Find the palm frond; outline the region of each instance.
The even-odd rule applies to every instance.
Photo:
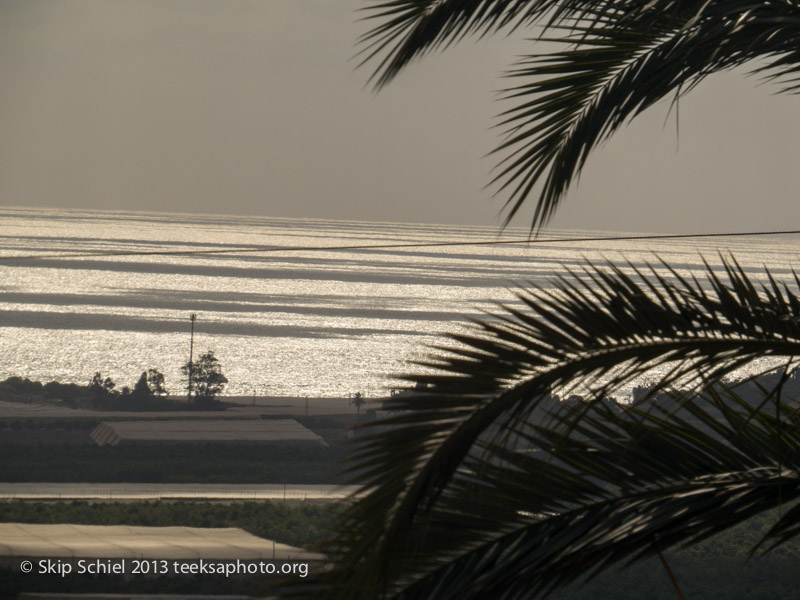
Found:
[[[362,64],[372,61],[377,62],[372,78],[378,88],[388,84],[409,64],[432,50],[445,48],[469,35],[485,36],[505,30],[510,31],[542,21],[544,31],[569,19],[578,19],[586,25],[602,21],[610,14],[642,17],[643,13],[656,14],[648,0],[626,0],[612,4],[606,0],[569,0],[565,2],[550,0],[371,0],[361,9],[365,14],[362,20],[379,23],[358,39]],[[674,0],[662,2],[661,10],[673,10],[675,5]]]
[[[792,32],[800,22],[800,9],[793,5],[764,3],[754,6],[735,3],[743,12],[732,11],[731,3],[711,3],[698,20],[694,9],[656,17],[648,13],[640,18],[631,15],[589,24],[567,23],[560,26],[563,36],[550,38],[550,42],[576,42],[559,51],[529,56],[518,63],[509,76],[527,81],[506,91],[506,96],[519,104],[503,114],[500,126],[506,129],[506,138],[495,151],[503,155],[491,184],[498,193],[506,193],[506,222],[513,218],[530,195],[539,193],[532,226],[538,229],[547,223],[571,185],[578,178],[589,154],[623,125],[664,98],[676,98],[690,91],[706,77],[762,58],[768,61],[755,72],[766,72],[770,78],[786,78],[795,73],[800,65],[800,49]],[[797,89],[788,84],[786,90]]]
[[[365,493],[344,512],[336,538],[324,548],[337,566],[315,583],[336,598],[409,597],[521,597],[533,590],[545,593],[594,572],[652,554],[657,546],[700,540],[767,508],[800,496],[798,412],[787,399],[769,399],[784,407],[778,421],[712,386],[703,401],[688,397],[682,410],[623,408],[602,399],[645,375],[660,372],[651,396],[673,387],[705,386],[760,358],[797,356],[800,349],[800,316],[797,290],[777,283],[767,272],[764,284],[756,284],[734,260],[725,260],[721,276],[709,266],[705,282],[687,281],[665,267],[641,271],[632,266],[598,265],[557,281],[555,287],[519,292],[520,306],[476,324],[473,335],[454,336],[458,346],[426,363],[436,371],[409,379],[428,386],[425,391],[391,399],[395,417],[364,427],[351,459],[353,479]],[[580,380],[586,402],[558,404],[550,394],[569,394]],[[769,534],[778,542],[798,525],[792,518]]]
[[[528,22],[547,9],[547,0],[378,0],[361,9],[367,12],[365,20],[377,20],[382,22],[360,38],[362,63],[377,59],[378,63],[372,78],[378,88],[387,84],[406,66],[415,59],[434,49],[444,47],[470,34],[484,35]]]
[[[490,185],[506,198],[506,224],[531,196],[539,195],[531,226],[537,230],[547,223],[582,169],[590,153],[624,124],[660,100],[686,94],[709,75],[761,59],[752,72],[783,81],[782,91],[800,91],[800,50],[795,33],[800,22],[800,6],[790,1],[753,3],[746,0],[622,0],[569,0],[563,3],[544,0],[384,0],[369,8],[372,17],[383,21],[361,39],[364,62],[378,62],[373,77],[378,87],[385,85],[414,59],[471,34],[485,35],[506,27],[541,25],[549,41],[558,44],[558,50],[531,55],[519,61],[509,76],[527,82],[505,90],[506,99],[520,103],[500,116],[505,138],[495,151],[502,156]]]

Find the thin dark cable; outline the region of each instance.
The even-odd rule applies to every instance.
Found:
[[[780,231],[715,233],[641,235],[550,239],[532,238],[504,240],[450,242],[427,242],[388,244],[351,245],[341,246],[283,246],[267,248],[213,249],[198,250],[126,251],[63,253],[16,255],[0,255],[0,261],[72,258],[110,257],[133,256],[177,256],[223,254],[262,253],[305,251],[337,251],[447,247],[500,245],[507,244],[550,244],[584,242],[654,240],[726,237],[761,236],[800,234],[800,229]]]

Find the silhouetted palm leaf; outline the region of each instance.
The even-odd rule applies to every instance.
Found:
[[[724,262],[724,279],[708,267],[708,285],[682,279],[676,271],[652,269],[646,273],[611,265],[593,267],[559,280],[555,288],[519,292],[522,309],[508,308],[498,317],[475,324],[476,334],[453,337],[458,344],[427,364],[437,371],[410,380],[430,386],[425,391],[391,400],[397,416],[364,427],[350,462],[353,478],[367,495],[354,500],[338,524],[337,535],[325,548],[335,565],[331,572],[303,584],[301,593],[342,598],[398,597],[403,598],[520,598],[548,592],[613,565],[637,560],[676,543],[693,543],[774,506],[800,497],[800,419],[796,404],[781,398],[778,390],[767,390],[770,406],[782,408],[775,416],[711,384],[746,364],[765,357],[791,357],[800,354],[800,300],[795,290],[768,277],[757,285],[733,261]],[[676,386],[702,385],[706,398],[682,397],[680,410],[653,403],[622,410],[603,399],[611,392],[655,371],[659,375],[651,394]],[[778,542],[799,532],[800,510],[789,511],[768,535]],[[548,394],[572,392],[580,381],[585,403],[552,403]]]
[[[538,229],[548,221],[571,184],[579,175],[589,153],[625,123],[666,96],[676,98],[694,88],[705,76],[763,58],[754,71],[787,79],[786,91],[797,91],[796,76],[800,68],[800,45],[795,34],[800,20],[800,6],[793,2],[783,2],[639,0],[573,0],[563,3],[550,0],[381,0],[370,7],[370,16],[381,22],[362,39],[365,61],[378,61],[374,77],[379,87],[386,84],[412,60],[430,50],[447,45],[471,33],[483,35],[507,28],[542,22],[549,41],[561,43],[560,50],[530,56],[520,61],[510,75],[525,82],[506,90],[506,96],[519,104],[503,114],[502,123],[507,135],[497,150],[503,155],[493,182],[498,191],[508,195],[506,220],[510,220],[533,192],[539,195],[532,226]]]

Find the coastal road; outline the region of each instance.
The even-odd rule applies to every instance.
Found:
[[[0,483],[0,500],[70,500],[74,499],[95,500],[133,501],[152,500],[250,500],[335,501],[345,499],[356,490],[356,486],[260,484],[168,484],[108,483]]]

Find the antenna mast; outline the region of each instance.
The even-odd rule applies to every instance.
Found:
[[[189,369],[188,380],[187,401],[191,402],[192,385],[193,365],[193,348],[194,326],[196,318],[196,314],[192,313],[190,316],[191,326],[190,345],[190,349],[188,367]]]

